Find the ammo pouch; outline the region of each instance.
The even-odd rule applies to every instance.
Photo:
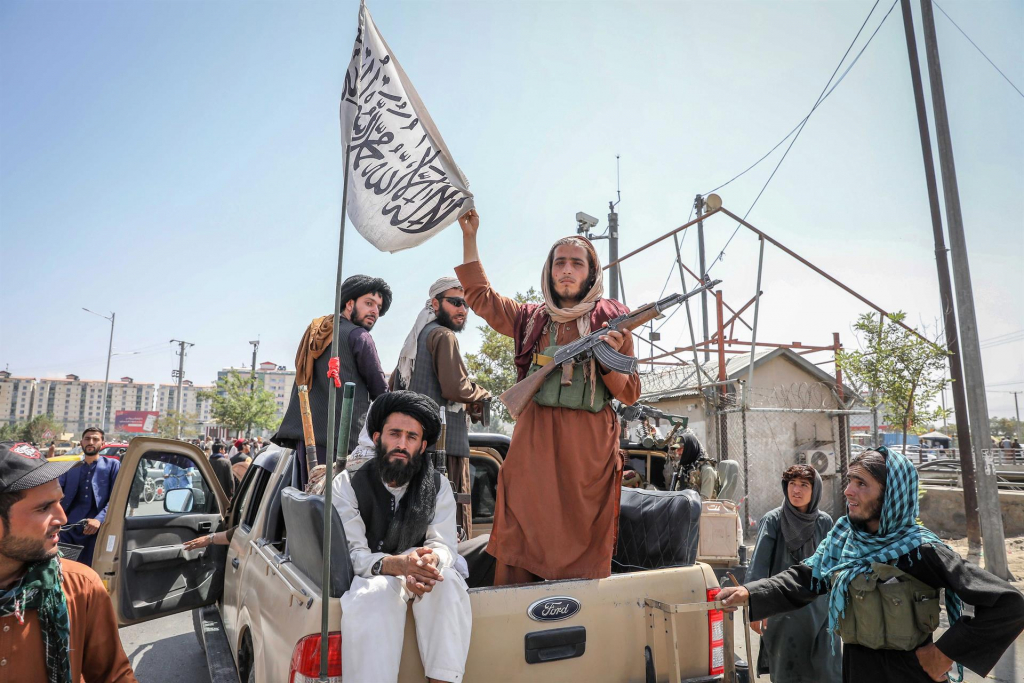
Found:
[[[939,599],[940,591],[889,564],[872,563],[870,572],[856,576],[850,583],[845,615],[839,620],[839,632],[844,644],[857,644],[873,649],[912,651],[924,644],[930,635],[939,625],[940,604]]]
[[[574,363],[571,386],[561,386],[561,372],[556,370],[550,374],[533,398],[536,403],[545,407],[576,409],[597,413],[602,411],[611,398],[600,374],[600,370],[595,360],[594,396],[592,396],[590,383],[584,379],[584,363]],[[553,357],[560,346],[554,345],[554,328],[552,327],[551,344],[541,354],[545,356]],[[534,362],[527,374],[531,374],[542,367]]]

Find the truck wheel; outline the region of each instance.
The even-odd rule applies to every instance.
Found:
[[[203,635],[203,631],[202,608],[192,609],[192,619],[194,630],[200,649],[205,653],[206,650],[205,645],[205,641]]]

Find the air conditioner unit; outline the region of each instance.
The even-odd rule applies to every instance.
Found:
[[[797,451],[796,464],[800,464],[809,465],[815,468],[822,477],[836,474],[836,456],[833,449],[826,447],[821,447],[817,448],[809,448]]]

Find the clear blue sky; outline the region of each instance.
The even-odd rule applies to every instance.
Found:
[[[0,8],[0,195],[0,364],[18,375],[103,377],[108,326],[80,308],[118,312],[114,351],[143,353],[115,357],[111,375],[167,383],[176,361],[167,339],[192,341],[185,374],[199,383],[210,382],[219,367],[249,363],[249,339],[261,338],[260,358],[290,366],[305,324],[332,308],[341,182],[338,100],[356,26],[357,0],[322,2],[4,2]],[[622,154],[621,250],[627,251],[686,221],[694,195],[726,181],[766,152],[807,113],[873,4],[858,2],[370,2],[375,20],[418,89],[478,198],[482,260],[498,289],[509,294],[538,284],[542,258],[553,238],[572,232],[577,210],[605,218],[615,189],[615,154]],[[888,309],[904,309],[914,323],[933,326],[939,314],[932,239],[900,10],[897,6],[844,82],[817,110],[749,220]],[[982,340],[1024,329],[1024,101],[939,12],[937,24]],[[770,247],[766,256],[759,340],[829,343],[835,330],[852,346],[851,322],[865,307]],[[373,332],[386,370],[390,370],[430,282],[461,262],[461,237],[456,226],[417,249],[393,255],[376,252],[349,226],[344,271],[383,275],[395,289],[395,305]],[[941,4],[1018,86],[1024,90],[1024,4],[943,0]],[[753,295],[757,240],[740,232],[715,270],[728,300],[738,306]],[[623,272],[629,304],[639,304],[660,294],[671,264],[671,246],[627,262]],[[986,381],[996,391],[1024,389],[1024,341],[985,350]],[[780,153],[720,192],[728,208],[744,214],[777,160]],[[707,225],[709,256],[717,255],[735,226],[717,218]],[[663,329],[663,345],[685,342],[683,315]],[[991,393],[990,413],[1012,414],[1012,395]],[[880,2],[858,47],[890,7]],[[684,258],[695,262],[695,234],[684,240]],[[479,335],[466,331],[463,351],[476,350]]]

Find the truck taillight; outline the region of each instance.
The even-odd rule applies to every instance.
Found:
[[[316,683],[319,679],[321,655],[321,636],[317,634],[304,637],[296,644],[291,661],[289,673],[289,683]],[[340,632],[330,632],[328,636],[328,683],[342,683],[341,635]]]
[[[720,610],[709,610],[708,615],[709,659],[709,675],[724,674],[724,613]],[[719,587],[707,590],[707,602],[715,601],[720,591]]]

